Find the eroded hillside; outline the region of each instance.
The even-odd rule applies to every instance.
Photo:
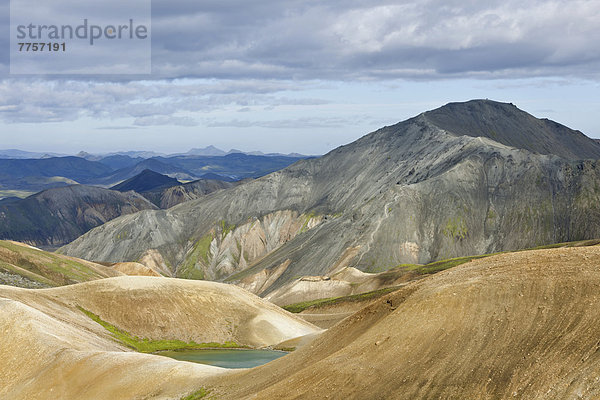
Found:
[[[413,283],[375,302],[330,329],[312,343],[281,359],[260,367],[221,379],[210,379],[210,387],[225,398],[356,398],[391,399],[438,398],[538,399],[597,398],[600,394],[597,377],[600,372],[600,354],[597,350],[600,319],[595,311],[600,307],[600,246],[528,251],[494,256],[473,261]]]

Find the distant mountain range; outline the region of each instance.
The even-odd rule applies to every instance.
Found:
[[[227,152],[226,152],[211,145],[204,148],[194,148],[185,153],[175,155],[188,155],[211,156],[224,156],[230,154],[236,154],[236,153],[249,155],[266,156],[274,156],[272,157],[282,156],[298,158],[307,158],[308,156],[302,154],[296,153],[290,153],[286,154],[280,153],[265,153],[260,151],[256,151],[246,152],[236,149],[231,149]]]
[[[5,149],[0,151],[0,158],[11,159],[17,159],[42,158],[57,157],[66,156],[66,154],[50,153],[46,153],[32,152],[15,149]]]
[[[193,148],[184,153],[178,153],[170,154],[151,151],[127,151],[104,153],[92,153],[81,151],[73,156],[93,161],[99,161],[111,157],[126,157],[132,159],[144,159],[156,157],[161,157],[184,156],[188,155],[193,156],[223,156],[229,154],[240,153],[249,155],[282,156],[298,158],[306,158],[310,156],[297,153],[291,153],[287,154],[279,153],[266,153],[259,151],[254,151],[246,152],[236,149],[232,149],[226,152],[212,145],[201,148]],[[33,152],[16,149],[0,149],[0,158],[7,159],[34,159],[56,157],[65,157],[70,154],[47,152]]]
[[[183,184],[175,179],[158,173],[148,169],[146,169],[139,174],[111,188],[111,189],[123,192],[130,191],[134,191],[140,194],[157,206],[164,209],[170,208],[183,202],[195,199],[216,191],[232,187],[238,184],[220,180],[202,179]]]
[[[74,156],[41,158],[18,158],[0,159],[0,191],[14,190],[35,192],[55,187],[59,187],[77,183],[82,184],[110,187],[135,176],[147,169],[184,181],[191,181],[199,179],[221,180],[230,182],[250,178],[257,178],[285,167],[301,159],[302,157],[277,155],[251,155],[237,152],[221,155],[198,155],[190,154],[182,155],[160,156],[154,155],[150,158],[145,158],[149,153],[129,152],[125,154],[115,154],[104,156],[95,156],[80,152],[79,157]],[[206,153],[215,153],[215,148],[209,148]]]

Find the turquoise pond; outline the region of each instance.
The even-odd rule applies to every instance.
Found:
[[[212,349],[208,350],[193,350],[171,351],[162,351],[157,354],[175,359],[181,361],[187,361],[227,368],[250,368],[265,364],[271,361],[286,355],[287,352],[271,350],[230,349]]]

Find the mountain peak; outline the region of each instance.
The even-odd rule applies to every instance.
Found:
[[[124,192],[131,190],[140,193],[146,192],[158,188],[174,186],[181,184],[178,180],[156,172],[149,169],[144,169],[141,173],[110,188],[113,190]]]
[[[189,155],[210,156],[222,156],[228,153],[212,145],[210,145],[203,148],[193,148],[189,150],[186,154]]]
[[[521,110],[511,103],[504,103],[486,99],[463,102],[449,103],[437,109],[422,114],[426,120],[442,129],[459,136],[485,137],[508,146],[523,149],[540,154],[551,154],[570,159],[600,159],[600,144],[586,136],[581,132],[569,128],[556,122],[546,119],[539,119]]]

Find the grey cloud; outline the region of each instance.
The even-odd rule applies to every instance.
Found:
[[[203,4],[181,3],[187,15],[155,15],[154,24],[157,56],[155,66],[156,73],[222,77],[266,77],[309,79],[337,79],[444,78],[459,74],[493,78],[506,71],[524,77],[576,73],[580,65],[595,65],[600,59],[600,52],[596,51],[600,37],[597,20],[600,15],[600,3],[593,1],[531,1],[526,3],[514,1],[452,1],[430,0],[417,2],[291,2],[263,1],[242,7],[230,2]],[[168,56],[171,62],[167,71],[160,61]],[[182,23],[175,29],[171,28],[173,19],[179,17]],[[191,62],[176,63],[184,57]]]
[[[137,118],[136,124],[163,124],[162,121],[175,122],[179,125],[191,124],[190,120],[179,119],[178,112],[208,112],[233,106],[239,108],[255,106],[318,105],[328,102],[317,98],[297,98],[279,95],[279,92],[301,91],[301,87],[288,82],[248,81],[196,81],[192,80],[118,83],[114,82],[50,81],[26,79],[14,80],[8,79],[0,82],[0,118],[6,122],[52,122],[72,120],[85,116],[102,119],[129,118]],[[167,118],[150,119],[157,116],[173,117],[173,121]]]
[[[556,76],[600,80],[600,2],[593,0],[471,1],[457,0],[388,1],[333,0],[326,2],[319,1],[235,0],[174,0],[167,2],[154,2],[152,11],[153,75],[148,77],[117,76],[71,76],[34,79],[9,77],[0,82],[0,119],[6,122],[51,122],[75,120],[84,117],[103,119],[129,118],[137,125],[175,124],[180,125],[198,123],[180,116],[190,112],[203,113],[224,109],[245,110],[255,107],[268,111],[284,105],[297,106],[327,104],[324,100],[305,96],[303,91],[313,89],[326,80],[354,81],[410,79],[423,80],[472,77],[482,79],[538,77],[551,79]],[[209,122],[223,126],[292,127],[299,122],[312,126],[337,126],[338,121],[302,120]],[[0,45],[8,46],[8,4],[2,3],[0,10]],[[7,74],[8,51],[0,54],[0,73]],[[55,0],[58,10],[71,4],[74,0]],[[109,59],[104,53],[100,58]]]
[[[600,18],[600,2],[593,0],[534,0],[525,2],[514,0],[467,1],[461,0],[387,1],[358,1],[334,0],[326,2],[316,1],[241,0],[217,1],[174,0],[167,2],[155,2],[152,6],[153,74],[150,79],[189,77],[199,78],[308,80],[323,79],[347,80],[366,79],[430,79],[456,77],[497,78],[500,74],[517,77],[569,75],[598,79],[600,31],[597,22]],[[136,79],[116,76],[93,78],[97,80],[115,79],[119,80]],[[56,4],[66,6],[74,0],[57,0]],[[0,7],[5,22],[8,7]],[[0,64],[8,61],[0,57]]]

